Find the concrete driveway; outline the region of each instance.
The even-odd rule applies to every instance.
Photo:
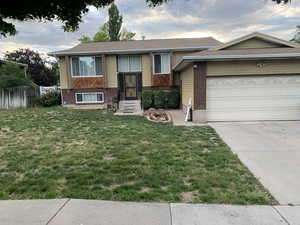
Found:
[[[300,121],[290,121],[286,122],[279,121],[275,122],[250,122],[212,123],[210,124],[231,148],[233,152],[237,154],[240,159],[280,203],[281,204],[300,204]]]

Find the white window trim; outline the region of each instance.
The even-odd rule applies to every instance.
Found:
[[[101,56],[75,56],[77,57],[73,56],[75,57],[71,57],[71,77],[74,78],[82,78],[97,77],[103,77],[103,74],[95,75],[87,75],[89,76],[80,75],[74,76],[73,73],[73,58],[77,58],[90,57],[94,59],[95,70],[96,72],[96,65],[95,58],[97,57],[101,57],[101,60],[103,60],[103,57]],[[80,70],[80,62],[79,64],[79,72]]]
[[[121,55],[117,57],[117,62],[118,60],[117,67],[117,71],[121,73],[136,72],[142,72],[143,68],[142,70],[142,56],[140,55],[125,55],[123,56]],[[136,70],[132,71],[129,70],[130,68],[130,56],[138,56],[140,59],[140,70]],[[128,71],[124,72],[120,72],[119,69],[119,58],[121,57],[126,57],[128,58]]]
[[[104,103],[104,97],[104,93],[102,92],[76,92],[75,95],[75,100],[76,104],[87,103]],[[103,101],[102,99],[102,101],[79,101],[78,103],[77,98],[77,94],[83,94],[81,95],[88,94],[94,94],[98,95],[96,94],[101,94],[102,96]]]
[[[170,74],[171,74],[171,57],[169,53],[154,53],[152,56],[152,60],[153,74],[155,75]],[[169,55],[169,72],[167,73],[155,73],[155,55]]]

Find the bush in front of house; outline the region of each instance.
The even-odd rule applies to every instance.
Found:
[[[152,107],[159,109],[158,108],[174,109],[179,107],[180,97],[179,91],[177,90],[156,90],[154,91],[144,91],[143,94],[142,98],[142,102],[144,109],[148,109]]]
[[[41,96],[36,99],[36,105],[46,107],[56,106],[61,105],[61,93],[58,91],[51,91]]]
[[[165,98],[165,92],[163,91],[154,91],[154,107],[157,108],[165,108],[166,99]]]
[[[178,90],[167,90],[169,91],[165,91],[165,98],[166,102],[165,103],[165,107],[171,109],[175,109],[179,107],[180,99],[180,94]]]
[[[148,108],[154,107],[153,96],[153,91],[149,91],[151,90],[147,91],[144,91],[142,95],[142,104],[145,109],[150,109]]]

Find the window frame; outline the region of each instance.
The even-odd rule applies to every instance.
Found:
[[[170,53],[156,53],[152,54],[152,60],[153,74],[156,75],[171,74],[171,57]],[[168,55],[169,59],[169,71],[166,73],[161,73],[163,72],[159,73],[156,73],[155,70],[155,56],[158,55],[161,57],[161,55]]]
[[[123,73],[138,72],[142,72],[143,68],[142,70],[142,55],[118,55],[117,60],[117,72],[119,73]],[[130,71],[130,57],[139,57],[140,59],[140,70],[138,70]],[[127,57],[128,59],[128,71],[124,72],[119,71],[119,58],[121,58],[122,57]]]
[[[76,92],[75,95],[75,102],[76,104],[80,104],[83,103],[81,104],[90,103],[104,103],[105,99],[104,98],[104,92]],[[77,99],[77,95],[79,94],[83,94],[81,95],[88,94],[94,94],[98,95],[96,94],[101,94],[102,96],[102,101],[79,101],[78,103]]]
[[[72,56],[71,59],[70,63],[71,67],[71,77],[74,78],[82,78],[97,77],[101,77],[105,76],[103,74],[103,70],[102,66],[103,67],[102,63],[103,61],[103,56]],[[73,74],[73,58],[77,58],[79,59],[78,63],[80,60],[80,58],[87,58],[85,57],[93,58],[94,62],[94,68],[96,73],[97,73],[96,68],[96,57],[102,58],[101,59],[101,68],[102,74],[90,75],[86,76],[88,75],[77,75],[77,76]],[[80,62],[78,66],[79,68],[79,72],[80,70]]]

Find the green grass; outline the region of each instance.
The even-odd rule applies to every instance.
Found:
[[[274,200],[222,141],[211,127],[175,127],[171,125],[158,125],[146,121],[141,117],[119,117],[97,110],[79,111],[59,108],[40,108],[21,110],[0,111],[0,199],[74,198],[135,201],[229,203],[238,204],[275,204]]]

